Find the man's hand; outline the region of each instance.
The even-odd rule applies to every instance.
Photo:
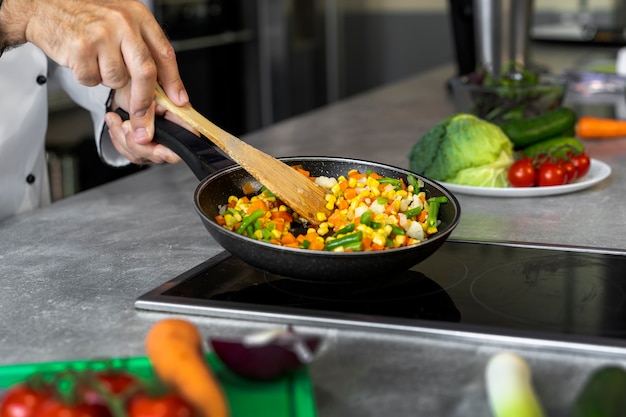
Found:
[[[188,96],[179,74],[174,50],[148,8],[137,0],[4,0],[0,13],[0,24],[4,44],[17,45],[28,41],[39,47],[43,52],[60,65],[69,67],[78,81],[86,86],[94,86],[100,83],[114,89],[130,88],[129,104],[130,124],[132,131],[131,138],[141,144],[149,143],[154,133],[154,119],[155,115],[154,90],[157,80],[174,103],[181,106],[188,103]]]

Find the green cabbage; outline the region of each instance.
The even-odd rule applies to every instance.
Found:
[[[469,114],[460,113],[440,122],[424,135],[412,148],[408,156],[411,170],[434,180],[464,185],[486,187],[508,187],[507,175],[508,169],[514,160],[513,151],[513,144],[503,131],[496,125]]]

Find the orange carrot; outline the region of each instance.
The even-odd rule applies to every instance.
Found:
[[[577,137],[582,139],[601,138],[599,139],[622,137],[626,137],[626,120],[621,120],[604,118],[600,118],[587,116],[578,118],[575,131]]]
[[[358,195],[355,189],[353,188],[347,188],[344,192],[344,197],[346,200],[350,200],[354,199]]]
[[[286,211],[276,211],[271,213],[271,218],[272,220],[281,219],[288,222],[293,222],[293,215]]]
[[[202,338],[196,326],[187,320],[175,318],[168,318],[158,322],[149,330],[145,343],[147,355],[157,375],[167,384],[171,386],[184,398],[197,409],[202,417],[228,417],[230,413],[226,397],[220,385],[208,365],[203,355]]]
[[[262,200],[258,199],[253,202],[250,205],[246,212],[246,214],[250,214],[255,211],[259,209],[266,211],[268,210],[267,204]]]
[[[291,233],[285,233],[281,238],[281,243],[284,245],[297,244],[298,243],[296,237]]]

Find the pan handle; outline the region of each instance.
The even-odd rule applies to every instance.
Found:
[[[197,136],[188,130],[158,115],[155,119],[155,132],[153,141],[167,147],[179,155],[196,176],[199,180],[203,180],[211,174],[223,168],[235,164],[235,162],[229,159],[220,152],[218,148],[205,138]],[[123,110],[119,108],[114,111],[121,116],[124,121],[129,119],[128,113]]]

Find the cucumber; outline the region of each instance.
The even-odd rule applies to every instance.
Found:
[[[626,416],[626,370],[617,366],[606,366],[595,371],[589,378],[574,402],[571,417],[611,417]]]
[[[556,157],[565,158],[568,152],[572,151],[575,153],[581,153],[585,151],[583,143],[575,137],[554,137],[528,146],[522,149],[522,153],[529,157],[534,158],[540,155],[554,156]]]
[[[533,118],[518,120],[506,123],[500,127],[510,139],[516,149],[523,148],[530,145],[565,133],[574,129],[577,117],[574,111],[565,107],[560,107]]]

